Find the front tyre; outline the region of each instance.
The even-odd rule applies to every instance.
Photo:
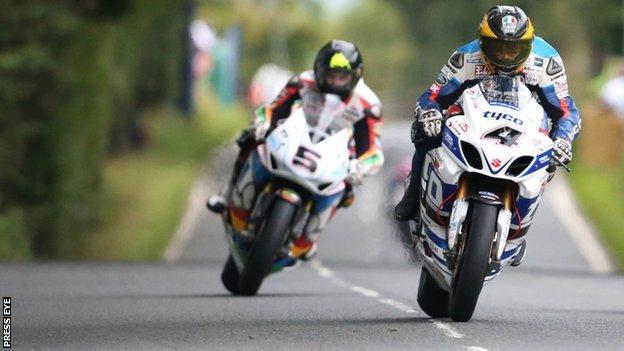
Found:
[[[417,300],[420,307],[426,314],[433,318],[444,318],[449,316],[448,308],[449,300],[449,293],[440,287],[435,280],[425,268],[423,267],[421,271]]]
[[[238,284],[240,277],[238,270],[234,261],[230,253],[223,268],[221,276],[221,280],[225,288],[229,291],[234,294],[238,294],[239,292],[238,288]]]
[[[468,321],[472,316],[475,308],[483,285],[484,279],[488,271],[489,263],[493,241],[496,229],[496,223],[498,212],[498,208],[493,205],[484,204],[479,202],[472,203],[472,213],[469,227],[467,231],[463,252],[460,258],[459,266],[454,278],[454,282],[451,288],[449,304],[449,315],[455,321]]]
[[[280,198],[276,198],[271,208],[268,213],[265,224],[253,245],[247,257],[243,271],[241,272],[238,284],[238,294],[245,296],[251,296],[256,294],[265,277],[269,274],[273,264],[274,257],[279,250],[289,229],[291,222],[296,210],[296,206]]]

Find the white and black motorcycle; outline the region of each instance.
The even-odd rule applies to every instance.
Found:
[[[548,169],[553,163],[553,141],[549,138],[543,108],[519,78],[493,76],[464,91],[455,107],[455,112],[446,119],[441,146],[427,153],[423,166],[420,204],[421,222],[410,222],[415,250],[423,265],[418,292],[418,302],[423,311],[434,318],[450,317],[456,321],[468,321],[472,316],[483,285],[495,277],[521,253],[520,247],[524,236],[533,220],[550,174]]]
[[[228,208],[222,215],[230,250],[230,254],[220,276],[224,285],[231,293],[239,295],[255,295],[266,276],[296,263],[298,256],[293,253],[293,242],[302,235],[311,213],[317,212],[333,203],[343,194],[350,161],[349,144],[352,132],[350,126],[332,129],[334,116],[345,106],[337,98],[327,102],[321,112],[317,126],[309,127],[302,107],[298,105],[293,106],[291,115],[267,135],[265,143],[258,145],[248,158],[227,200]]]

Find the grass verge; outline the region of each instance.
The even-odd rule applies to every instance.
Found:
[[[212,114],[200,110],[194,119],[186,119],[169,112],[151,113],[146,123],[148,137],[148,146],[139,152],[120,156],[108,161],[105,167],[105,188],[102,215],[103,225],[93,235],[86,246],[83,259],[136,261],[159,260],[176,229],[182,216],[193,181],[201,164],[205,162],[210,149],[230,140],[232,136],[246,124],[246,112],[241,108],[216,109]]]
[[[601,232],[604,241],[620,271],[624,271],[624,227],[621,222],[624,217],[624,175],[624,166],[617,166],[600,168],[588,166],[578,162],[571,173],[570,180],[578,198],[585,211],[592,219],[597,229]]]

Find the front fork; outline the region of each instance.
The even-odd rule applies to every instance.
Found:
[[[468,214],[469,204],[469,198],[475,201],[480,201],[500,205],[500,209],[497,218],[495,239],[492,251],[491,269],[498,270],[501,266],[501,259],[506,245],[511,223],[514,193],[514,189],[510,185],[505,186],[502,196],[502,201],[492,197],[491,193],[480,195],[481,192],[477,193],[478,197],[470,193],[468,186],[468,178],[461,178],[458,187],[456,199],[453,204],[448,226],[447,233],[448,250],[445,250],[445,257],[447,260],[449,268],[452,270],[456,263],[459,250],[458,246],[461,240],[462,226]]]

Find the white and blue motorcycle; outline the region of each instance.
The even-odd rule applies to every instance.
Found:
[[[348,174],[350,159],[349,144],[352,134],[351,125],[337,125],[334,117],[343,110],[344,106],[337,97],[329,96],[328,100],[320,114],[319,121],[315,127],[309,126],[303,109],[300,105],[293,106],[291,115],[268,134],[265,143],[258,145],[248,158],[227,200],[228,208],[222,214],[230,251],[221,276],[224,286],[233,294],[246,296],[255,295],[266,277],[296,263],[299,257],[294,251],[293,243],[303,233],[311,214],[323,211],[343,195],[345,188],[345,179]]]
[[[492,280],[520,254],[523,238],[532,222],[553,167],[548,170],[553,162],[553,143],[548,134],[544,110],[519,77],[492,76],[464,91],[456,105],[456,113],[446,119],[441,146],[428,152],[423,165],[420,205],[421,220],[417,223],[411,220],[413,248],[423,265],[418,292],[418,302],[423,311],[434,318],[450,317],[457,321],[468,321],[472,316],[483,285]]]

